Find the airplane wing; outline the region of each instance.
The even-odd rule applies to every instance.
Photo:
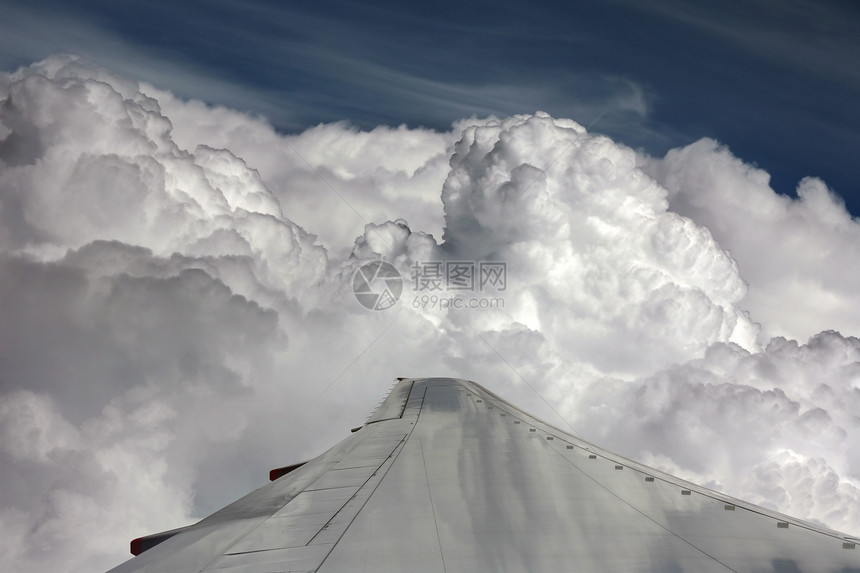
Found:
[[[430,572],[499,571],[536,572],[816,572],[860,573],[860,540],[714,492],[606,451],[536,419],[473,382],[450,378],[401,379],[365,425],[328,451],[306,463],[273,471],[277,479],[190,527],[137,541],[140,554],[110,572],[175,572],[262,573],[275,572]]]

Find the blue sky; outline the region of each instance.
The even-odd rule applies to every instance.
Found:
[[[860,6],[851,2],[735,2],[683,3],[669,0],[643,3],[620,0],[609,2],[537,3],[504,2],[378,3],[323,2],[303,3],[257,2],[7,2],[0,10],[0,65],[8,71],[58,52],[70,52],[184,96],[261,114],[283,131],[294,132],[319,123],[347,120],[363,128],[403,124],[446,130],[457,118],[545,111],[556,117],[569,117],[632,146],[657,154],[707,135],[725,143],[738,156],[769,171],[776,191],[792,194],[799,178],[817,175],[844,198],[853,215],[860,214],[857,153],[860,130]]]

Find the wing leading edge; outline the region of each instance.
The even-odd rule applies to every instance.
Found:
[[[457,378],[401,379],[364,426],[330,450],[114,569],[109,573],[146,572],[186,572],[259,573],[275,571],[341,572],[562,571],[747,571],[860,573],[859,540],[703,488],[598,448],[526,414],[475,383]]]

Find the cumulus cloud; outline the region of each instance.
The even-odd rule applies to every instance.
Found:
[[[728,148],[711,139],[703,139],[686,147],[670,151],[663,159],[645,158],[642,167],[668,190],[670,209],[693,219],[710,230],[721,245],[730,251],[750,289],[743,305],[762,323],[768,336],[784,336],[804,340],[822,330],[835,329],[847,333],[860,333],[860,312],[855,302],[860,283],[860,223],[848,213],[842,200],[818,178],[805,178],[796,186],[797,199],[778,194],[770,188],[768,173],[733,156]]]
[[[439,191],[448,173],[450,151],[459,134],[461,121],[449,132],[381,126],[366,132],[344,123],[322,124],[311,128],[298,135],[284,135],[276,132],[265,120],[221,107],[212,108],[198,101],[184,101],[151,86],[144,86],[145,91],[157,98],[164,114],[171,118],[173,139],[183,148],[192,149],[201,144],[218,148],[227,148],[240,157],[254,158],[253,165],[290,220],[313,232],[328,251],[341,254],[367,224],[402,219],[426,233],[441,236],[444,223]]]
[[[667,209],[666,191],[638,169],[636,153],[604,137],[591,135],[572,120],[555,120],[541,113],[467,128],[456,146],[442,194],[446,215],[445,246],[456,258],[507,260],[512,283],[513,299],[507,309],[524,323],[557,341],[572,361],[592,363],[604,372],[628,377],[667,363],[694,357],[715,341],[733,341],[751,349],[755,344],[756,327],[737,306],[746,291],[733,259],[714,241],[707,229]]]
[[[836,312],[853,301],[852,274],[835,270],[855,249],[854,223],[820,181],[803,181],[798,200],[773,195],[764,175],[707,140],[655,160],[548,114],[461,120],[448,132],[385,127],[363,132],[345,124],[321,125],[295,135],[279,134],[262,118],[178,98],[67,56],[56,56],[0,78],[0,503],[3,570],[103,570],[123,560],[129,538],[190,523],[261,484],[266,468],[313,457],[363,420],[396,376],[451,375],[472,378],[551,421],[561,417],[584,436],[616,451],[741,497],[853,532],[860,530],[858,399],[860,340],[824,329]],[[433,261],[506,263],[506,290],[470,293],[502,300],[492,308],[425,306],[412,279],[416,266]],[[350,287],[358,266],[381,257],[396,265],[404,279],[404,298],[388,311],[372,312],[357,304]],[[800,322],[806,343],[796,341],[777,311],[793,307],[791,280],[799,292],[816,283],[836,301],[833,313]],[[743,234],[759,233],[762,241],[737,244]],[[800,256],[792,267],[789,238]]]
[[[585,393],[579,423],[593,432],[601,441],[663,469],[760,504],[825,523],[839,530],[857,531],[860,494],[857,419],[854,413],[860,405],[860,340],[830,331],[818,334],[805,344],[775,337],[761,352],[751,353],[731,343],[714,344],[704,356],[618,388],[594,383]],[[661,444],[661,451],[655,451],[652,444]]]

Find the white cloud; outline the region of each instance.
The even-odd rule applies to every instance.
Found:
[[[344,124],[321,125],[297,135],[279,135],[262,119],[177,98],[69,57],[56,57],[0,79],[0,299],[0,452],[0,530],[11,543],[0,556],[5,571],[104,569],[124,559],[128,539],[194,521],[262,483],[267,468],[314,456],[364,419],[395,376],[452,375],[475,379],[548,420],[561,412],[587,439],[738,495],[847,530],[860,530],[857,444],[858,340],[826,331],[803,343],[758,336],[782,329],[777,310],[795,303],[790,288],[817,280],[842,308],[853,300],[853,274],[838,268],[857,245],[854,225],[820,183],[804,181],[801,200],[781,199],[766,188],[766,178],[706,141],[652,161],[571,121],[537,115],[464,120],[445,133],[399,127],[361,131]],[[411,265],[432,260],[505,261],[509,269],[503,307],[490,309],[413,308],[417,293],[408,286],[398,306],[385,312],[366,311],[352,298],[351,279],[357,266],[381,255],[399,267],[408,284]],[[733,235],[757,232],[771,249],[766,254],[749,244],[736,253]],[[801,326],[822,330],[835,313]],[[747,269],[750,261],[771,262],[764,270]],[[774,307],[760,303],[772,291]]]
[[[777,194],[769,186],[769,175],[733,156],[727,148],[712,140],[703,139],[686,147],[670,151],[663,159],[644,159],[644,169],[669,190],[669,208],[707,227],[738,263],[741,274],[750,287],[743,304],[762,325],[766,336],[780,335],[803,340],[822,330],[834,328],[846,334],[860,333],[860,311],[855,301],[860,284],[860,225],[846,210],[843,202],[818,179],[808,178],[799,182],[796,199]]]
[[[444,133],[421,129],[378,127],[366,133],[344,123],[319,125],[297,135],[280,135],[263,119],[220,107],[211,108],[198,101],[183,101],[168,93],[146,85],[145,91],[157,98],[165,114],[171,118],[174,139],[181,148],[190,149],[203,145],[229,149],[240,157],[254,158],[253,165],[261,174],[267,188],[278,200],[285,215],[303,228],[311,229],[328,250],[340,253],[369,223],[402,218],[426,233],[441,237],[443,222],[439,190],[447,175],[450,150],[459,133],[457,129]]]
[[[857,531],[860,493],[860,460],[855,412],[860,405],[860,340],[825,331],[803,345],[777,337],[761,352],[750,353],[733,344],[715,344],[702,357],[630,383],[595,382],[579,397],[577,425],[590,429],[587,435],[605,446],[689,479],[724,490],[745,499],[823,523],[840,530]],[[661,444],[660,452],[654,452],[654,444]]]
[[[628,376],[699,355],[711,342],[731,340],[753,349],[756,326],[736,307],[746,291],[732,258],[716,243],[706,229],[668,210],[666,192],[638,169],[636,153],[602,136],[589,135],[576,123],[539,114],[469,127],[455,147],[451,172],[443,189],[446,218],[445,243],[454,256],[472,260],[506,260],[514,294],[530,293],[528,305],[537,311],[540,330],[555,341],[567,357],[596,365],[602,372]],[[516,317],[520,306],[514,299],[507,310]]]

